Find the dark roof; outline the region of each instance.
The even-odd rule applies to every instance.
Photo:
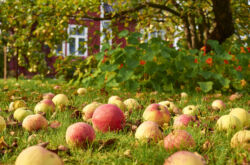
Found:
[[[105,5],[103,5],[105,13],[112,13],[114,10],[111,5],[110,5],[106,3],[103,4]]]

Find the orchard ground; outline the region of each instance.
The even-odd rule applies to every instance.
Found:
[[[197,121],[186,129],[193,137],[197,146],[187,149],[192,152],[197,152],[203,156],[206,160],[207,164],[223,165],[228,164],[246,164],[250,161],[249,152],[242,149],[232,149],[230,146],[230,140],[237,130],[229,132],[220,132],[215,130],[215,126],[217,119],[221,116],[229,113],[229,109],[239,107],[249,110],[249,94],[244,94],[239,100],[233,101],[229,100],[229,94],[216,95],[214,94],[206,94],[194,92],[186,92],[190,95],[186,101],[180,98],[180,92],[174,94],[151,92],[130,93],[119,89],[107,90],[88,89],[88,92],[82,96],[77,95],[77,89],[81,86],[67,86],[67,82],[59,80],[19,80],[18,83],[13,79],[9,79],[6,84],[3,80],[0,80],[0,115],[6,119],[8,118],[12,121],[11,116],[14,112],[8,112],[8,105],[14,100],[23,99],[27,104],[30,110],[34,110],[35,105],[42,100],[42,94],[50,92],[56,94],[63,93],[67,95],[70,101],[70,105],[63,109],[57,109],[56,113],[52,114],[46,114],[46,117],[50,124],[57,122],[56,128],[49,127],[45,130],[30,133],[26,131],[19,125],[14,122],[10,123],[5,131],[0,134],[0,165],[14,164],[17,157],[24,148],[41,143],[48,142],[46,148],[54,151],[62,158],[65,164],[151,164],[163,164],[165,159],[177,151],[166,151],[162,141],[156,143],[151,141],[145,142],[138,141],[134,136],[135,132],[134,127],[138,126],[142,121],[142,115],[146,107],[152,103],[156,103],[167,100],[172,101],[181,109],[188,105],[200,105],[199,113],[196,117]],[[67,127],[76,122],[83,122],[81,112],[84,106],[94,101],[102,103],[107,103],[109,96],[118,95],[124,100],[128,98],[135,98],[140,104],[142,108],[125,112],[126,118],[126,125],[124,129],[118,133],[110,132],[103,134],[96,131],[96,138],[93,143],[83,148],[71,148],[66,144],[65,136]],[[222,99],[226,104],[226,109],[219,111],[212,110],[211,104],[214,99]],[[171,116],[171,121],[169,125],[162,128],[165,136],[173,130],[172,126],[174,116]],[[70,148],[68,149],[57,150],[60,145]],[[60,88],[54,88],[58,84]],[[8,146],[4,145],[5,142]]]

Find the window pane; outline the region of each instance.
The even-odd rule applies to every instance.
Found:
[[[69,51],[70,54],[74,54],[76,50],[75,46],[76,48],[75,39],[76,38],[70,38],[69,41],[69,49],[70,53]]]
[[[70,27],[70,35],[75,35],[84,36],[85,34],[84,27],[78,26],[75,27],[71,26]]]
[[[58,44],[60,45],[57,45],[56,53],[59,54],[63,53],[62,52],[62,44]]]
[[[85,49],[84,44],[85,46],[85,39],[81,38],[80,37],[79,41],[78,45],[79,43],[78,48],[79,55],[84,55]]]

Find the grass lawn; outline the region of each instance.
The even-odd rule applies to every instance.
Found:
[[[192,152],[197,152],[203,156],[208,164],[226,165],[235,164],[241,164],[250,162],[249,152],[243,149],[231,149],[230,144],[230,140],[237,130],[233,130],[230,132],[220,132],[215,130],[215,125],[218,118],[222,115],[228,114],[230,108],[240,107],[249,110],[249,94],[243,94],[243,97],[236,101],[229,101],[228,95],[216,96],[211,94],[207,95],[200,93],[188,92],[189,96],[187,101],[181,101],[179,94],[172,94],[151,92],[139,93],[131,93],[119,90],[108,91],[89,89],[87,94],[79,97],[75,91],[79,88],[66,86],[67,82],[52,80],[19,80],[17,85],[15,80],[8,80],[7,84],[0,79],[0,115],[7,119],[13,112],[7,112],[9,104],[14,100],[21,99],[25,100],[29,108],[33,111],[35,105],[41,100],[44,93],[52,92],[53,94],[63,93],[67,95],[71,105],[62,110],[57,109],[57,114],[46,114],[46,117],[49,122],[58,121],[62,124],[57,128],[49,127],[45,130],[30,133],[26,131],[19,125],[7,126],[6,130],[0,134],[0,138],[3,137],[4,141],[8,144],[9,148],[4,147],[0,141],[0,165],[14,164],[15,160],[20,152],[25,148],[29,146],[44,142],[49,142],[46,148],[56,151],[59,145],[69,147],[69,151],[58,151],[58,155],[62,158],[65,164],[74,164],[78,165],[83,164],[137,164],[160,165],[164,163],[164,160],[176,151],[166,151],[162,141],[156,143],[151,141],[147,142],[138,141],[134,136],[135,130],[131,128],[139,125],[142,120],[142,115],[146,107],[152,103],[168,100],[173,101],[180,109],[191,104],[200,105],[199,113],[197,116],[197,121],[186,129],[193,137],[197,146],[187,149]],[[67,127],[73,123],[83,121],[81,114],[74,111],[81,111],[84,106],[94,101],[106,103],[111,95],[118,95],[124,100],[128,98],[135,98],[142,105],[140,109],[133,110],[132,113],[125,112],[127,124],[123,130],[117,133],[113,132],[105,133],[96,132],[96,138],[94,142],[87,147],[82,149],[71,148],[66,144],[65,135]],[[226,103],[227,109],[220,111],[211,110],[211,102],[216,99],[221,99]],[[170,125],[162,127],[165,136],[173,130],[172,126],[174,117],[172,114]],[[54,89],[54,85],[59,85],[61,89]],[[33,134],[33,138],[28,138]]]

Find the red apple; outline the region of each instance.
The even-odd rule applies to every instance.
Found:
[[[183,114],[179,116],[178,116],[174,119],[173,128],[175,129],[179,129],[187,127],[189,123],[195,120],[196,119],[192,116],[187,114]]]
[[[161,140],[163,137],[163,135],[160,129],[159,130],[159,126],[156,122],[150,121],[146,121],[142,123],[141,123],[139,127],[137,129],[135,134],[135,138],[140,139],[138,140],[142,140],[153,139],[155,141]]]
[[[204,165],[206,164],[204,158],[200,155],[198,153],[194,153],[187,151],[179,151],[173,154],[167,159],[165,160],[164,165]]]
[[[187,131],[183,130],[176,130],[166,136],[164,139],[164,147],[167,149],[165,150],[181,149],[185,149],[190,147],[194,147],[195,146],[195,142],[193,138]]]
[[[44,94],[43,95],[43,99],[48,99],[52,100],[55,95],[52,93],[46,93]]]
[[[35,114],[36,113],[43,112],[48,113],[46,112],[51,112],[55,111],[55,105],[52,100],[48,99],[44,99],[46,100],[43,100],[36,105],[34,109]]]
[[[53,152],[50,151],[40,146],[32,146],[23,150],[18,156],[16,160],[15,165],[61,165],[65,164],[63,162],[58,155]]]
[[[95,133],[94,129],[90,125],[83,122],[79,122],[74,124],[73,124],[68,127],[66,133],[66,140],[67,144],[72,145],[70,146],[80,147],[86,145],[87,143],[91,143],[95,138]]]
[[[159,124],[159,125],[163,125],[164,123],[168,123],[170,120],[170,114],[166,106],[165,106],[158,104],[152,104],[148,106],[145,110],[143,114],[143,119],[146,121],[153,121]]]
[[[215,110],[221,110],[225,108],[226,106],[222,100],[214,100],[212,103],[212,108]]]
[[[93,127],[97,130],[103,132],[103,133],[109,131],[116,131],[120,130],[124,127],[125,123],[125,117],[123,112],[116,106],[112,104],[106,104],[99,106],[94,112],[94,113],[92,117]]]
[[[48,124],[47,120],[41,115],[40,114],[36,114],[34,115],[30,115],[24,118],[22,125],[24,129],[28,130],[29,131],[35,131],[41,129],[47,128]]]
[[[85,106],[82,111],[83,119],[87,121],[88,120],[92,118],[93,114],[96,109],[97,108],[101,105],[103,104],[96,102],[92,102],[92,103]]]

